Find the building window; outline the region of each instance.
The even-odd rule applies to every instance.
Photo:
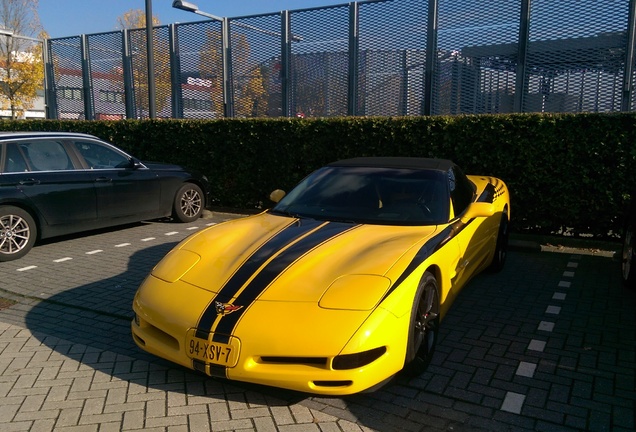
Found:
[[[64,87],[60,87],[57,92],[60,98],[64,99],[75,100],[83,100],[83,93],[81,88]]]
[[[124,103],[124,93],[122,92],[100,90],[99,93],[99,100],[103,102],[104,102]]]

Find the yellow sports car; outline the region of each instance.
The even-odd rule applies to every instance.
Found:
[[[403,369],[418,374],[425,369],[434,352],[440,323],[461,288],[481,270],[502,268],[506,254],[510,210],[509,193],[503,181],[489,176],[467,176],[449,160],[414,158],[356,158],[333,163],[313,172],[287,195],[279,190],[271,194],[278,205],[263,213],[212,226],[182,241],[152,271],[137,291],[133,306],[135,317],[131,325],[134,342],[145,351],[211,376],[327,395],[344,395],[377,388]]]

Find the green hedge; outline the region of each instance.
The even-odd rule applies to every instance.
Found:
[[[334,160],[358,156],[413,156],[448,158],[459,164],[467,173],[497,176],[507,183],[512,195],[512,216],[515,230],[545,233],[591,234],[600,238],[620,232],[622,210],[636,179],[635,165],[636,157],[636,115],[629,113],[615,114],[551,114],[373,118],[287,119],[233,119],[209,121],[175,120],[75,121],[1,121],[1,130],[52,130],[90,133],[110,141],[142,159],[183,164],[206,174],[212,183],[213,205],[247,209],[268,207],[268,193],[277,188],[289,189],[312,170]]]

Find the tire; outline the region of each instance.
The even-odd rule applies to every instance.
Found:
[[[621,266],[621,272],[623,284],[628,287],[632,288],[636,288],[636,259],[634,253],[634,248],[636,244],[636,221],[632,220],[628,222],[624,231]]]
[[[509,233],[508,225],[509,225],[507,214],[505,211],[501,218],[496,243],[493,259],[488,269],[492,272],[498,272],[502,270],[505,264],[508,249]]]
[[[12,261],[20,258],[26,255],[32,248],[37,237],[37,228],[34,220],[28,212],[18,207],[10,206],[0,207],[0,262]]]
[[[425,272],[418,286],[414,303],[412,307],[407,350],[404,371],[409,375],[416,376],[424,372],[428,366],[434,353],[437,342],[440,322],[440,305],[438,284],[434,276],[429,272]]]
[[[178,191],[175,196],[173,206],[173,217],[180,222],[191,222],[201,217],[203,211],[204,201],[203,193],[201,188],[195,184],[191,183],[185,183]]]

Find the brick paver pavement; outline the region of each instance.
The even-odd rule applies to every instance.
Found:
[[[135,290],[154,264],[180,240],[209,224],[234,216],[215,213],[212,218],[181,225],[165,222],[146,223],[41,244],[22,260],[0,264],[0,431],[277,431],[281,432],[382,431],[568,431],[572,430],[625,431],[635,430],[636,293],[620,287],[617,258],[585,254],[513,250],[502,273],[480,275],[466,287],[443,322],[440,341],[432,364],[422,376],[409,380],[401,376],[378,392],[342,398],[325,398],[270,388],[207,378],[144,353],[135,346],[130,337],[131,303]]]

